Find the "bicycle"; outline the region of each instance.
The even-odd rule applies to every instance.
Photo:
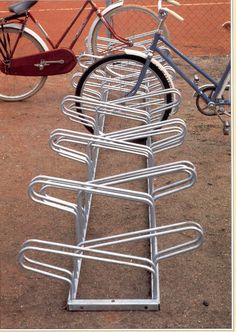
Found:
[[[162,0],[158,0],[158,15],[160,22],[151,44],[146,53],[129,50],[125,50],[124,54],[110,55],[96,62],[85,71],[81,77],[76,89],[76,96],[88,98],[100,98],[92,90],[101,90],[106,91],[106,100],[118,102],[124,100],[126,103],[130,97],[136,94],[145,95],[146,91],[152,89],[161,90],[173,87],[173,83],[168,72],[154,57],[156,53],[177,73],[192,87],[195,92],[196,102],[197,109],[203,114],[209,116],[217,115],[223,123],[223,133],[228,135],[230,126],[229,121],[223,119],[223,115],[230,116],[230,110],[226,110],[231,105],[230,98],[225,98],[225,94],[230,91],[230,60],[218,82],[207,73],[178,50],[163,34],[163,27],[169,13],[182,22],[183,18],[175,12],[167,8],[162,7]],[[181,59],[196,70],[200,74],[210,82],[199,87],[199,78],[195,74],[193,82],[188,76],[179,66],[175,64],[170,54],[171,51],[175,53]],[[161,120],[166,120],[172,112],[171,107],[163,112]],[[171,94],[167,94],[164,102],[170,104],[173,98]],[[86,113],[83,109],[81,102],[77,103],[81,116]],[[94,131],[92,127],[85,122],[84,126],[92,133]],[[167,54],[161,46],[157,46],[159,42],[170,50]],[[177,1],[171,0],[165,0],[174,5],[180,5]],[[224,28],[229,29],[228,23]],[[157,103],[162,101],[157,99]],[[92,114],[86,114],[92,116]]]
[[[30,97],[41,89],[49,75],[57,75],[69,72],[74,68],[77,63],[77,56],[74,54],[73,49],[92,16],[96,13],[96,18],[93,23],[88,34],[87,43],[88,52],[97,55],[105,55],[118,50],[122,50],[126,47],[145,48],[150,41],[150,37],[154,34],[155,30],[159,23],[159,19],[155,13],[145,7],[133,5],[124,5],[122,1],[112,4],[102,11],[93,0],[85,0],[83,5],[69,24],[56,43],[53,42],[46,31],[36,19],[30,9],[39,1],[28,0],[24,0],[9,6],[9,11],[14,14],[0,18],[0,79],[1,83],[0,100],[9,101],[19,101]],[[85,19],[82,22],[80,27],[67,48],[61,47],[63,41],[86,9],[88,12]],[[147,23],[146,28],[140,31],[140,26],[136,25],[125,27],[121,19],[134,16],[139,20]],[[43,38],[27,27],[29,22],[33,23],[39,30]],[[165,27],[165,34],[168,39],[168,32]]]

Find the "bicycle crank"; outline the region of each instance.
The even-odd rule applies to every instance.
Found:
[[[201,95],[195,93],[193,97],[196,97],[196,105],[198,110],[203,114],[207,116],[223,115],[227,115],[230,116],[230,111],[225,110],[229,107],[229,105],[223,102],[225,101],[224,96],[223,96],[218,100],[216,104],[214,103],[209,103],[209,104],[203,99]],[[205,85],[207,86],[203,86],[200,88],[202,92],[210,98],[211,98],[216,88],[212,85]],[[229,90],[228,86],[225,91]]]
[[[196,105],[198,110],[203,114],[207,116],[212,116],[216,115],[215,107],[211,107],[201,96],[202,95],[197,95],[196,98]],[[202,88],[201,87],[202,92],[210,98],[215,90],[215,87],[213,86],[207,86]]]
[[[200,96],[202,95],[195,95],[196,97],[196,105],[198,110],[203,114],[209,116],[216,116],[219,118],[223,125],[223,134],[225,135],[229,135],[230,129],[230,122],[222,118],[223,115],[230,116],[230,112],[227,112],[224,108],[228,106],[223,104],[224,100],[223,95],[222,98],[222,103],[218,105],[213,102],[208,103]],[[214,86],[207,85],[207,86],[201,88],[202,92],[207,95],[210,99],[215,90]]]

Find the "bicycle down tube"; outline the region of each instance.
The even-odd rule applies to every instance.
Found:
[[[84,5],[82,7],[76,15],[70,24],[60,38],[56,44],[54,45],[47,34],[39,23],[39,22],[36,21],[33,16],[29,13],[30,18],[32,19],[34,23],[38,26],[40,30],[44,35],[48,42],[49,42],[53,49],[58,48],[78,19],[89,3],[91,4],[90,1],[85,1]],[[96,12],[97,8],[96,9],[93,5],[89,12],[83,23],[82,23],[80,28],[77,32],[73,40],[68,48],[71,49],[72,49],[82,33],[85,27],[89,21],[92,15]]]

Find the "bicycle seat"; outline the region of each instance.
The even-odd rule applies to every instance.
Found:
[[[9,11],[14,13],[18,15],[28,12],[26,11],[38,2],[38,0],[30,1],[32,0],[23,0],[23,1],[10,5],[8,9],[9,9]]]

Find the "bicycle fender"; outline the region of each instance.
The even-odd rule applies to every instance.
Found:
[[[169,83],[171,88],[174,88],[174,84],[172,79],[166,68],[159,62],[155,59],[152,59],[151,62],[152,63],[161,71],[162,71],[168,80]],[[125,49],[124,52],[128,55],[134,55],[146,59],[148,55],[147,54],[140,51],[137,51],[129,49]]]
[[[89,53],[92,54],[92,39],[93,33],[96,27],[100,20],[100,19],[98,16],[94,21],[89,31],[89,33],[87,37],[87,48]],[[110,5],[102,11],[102,15],[104,15],[111,11],[112,10],[119,7],[122,7],[124,3],[124,1],[122,0],[123,1],[119,1]]]
[[[49,49],[48,47],[41,37],[38,35],[32,30],[26,27],[25,26],[24,31],[30,35],[40,43],[44,50],[44,51],[48,51]],[[13,28],[20,31],[22,28],[23,27],[19,24],[15,23],[11,23],[7,24],[4,24],[4,28],[5,27]]]

